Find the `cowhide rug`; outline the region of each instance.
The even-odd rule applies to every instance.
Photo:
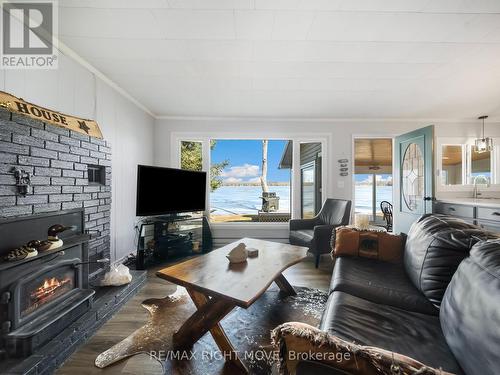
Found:
[[[148,322],[125,339],[99,355],[94,362],[97,367],[104,368],[128,357],[144,352],[162,363],[164,374],[238,374],[234,366],[224,361],[218,348],[209,333],[202,337],[189,352],[173,351],[172,336],[195,310],[194,305],[184,288],[178,287],[175,293],[162,299],[150,299],[143,301],[142,306],[150,312],[151,316]],[[271,374],[275,369],[270,341],[270,331],[279,324],[290,321],[300,321],[316,327],[319,323],[328,295],[320,290],[296,287],[297,296],[284,296],[277,288],[269,290],[248,309],[236,308],[224,318],[221,324],[243,362],[252,374]]]

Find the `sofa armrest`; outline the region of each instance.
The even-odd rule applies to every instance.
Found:
[[[313,247],[321,252],[327,252],[331,251],[331,246],[332,234],[337,226],[333,225],[318,225],[314,227]]]
[[[289,222],[289,228],[292,232],[294,230],[309,229],[313,229],[316,224],[316,219],[314,218],[310,218],[312,219],[291,219]]]
[[[303,323],[295,322],[289,322],[276,327],[271,333],[272,343],[278,355],[278,367],[281,375],[295,375],[298,364],[302,361],[317,362],[324,366],[328,366],[335,370],[353,375],[370,375],[389,374],[396,366],[404,373],[424,373],[428,375],[452,375],[446,372],[429,367],[409,357],[382,349],[374,347],[362,346],[345,341],[340,338]]]

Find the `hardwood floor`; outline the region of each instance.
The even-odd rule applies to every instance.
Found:
[[[85,375],[100,374],[106,375],[119,374],[162,374],[161,365],[155,360],[144,354],[137,355],[105,369],[100,369],[94,366],[94,361],[97,355],[109,348],[129,335],[144,324],[148,317],[147,311],[141,306],[141,302],[148,298],[161,298],[175,291],[176,286],[155,276],[155,270],[166,267],[164,266],[153,268],[148,271],[148,278],[146,284],[140,292],[135,296],[83,346],[69,358],[63,366],[58,370],[57,374]],[[323,255],[319,269],[314,268],[314,260],[311,255],[304,261],[288,269],[284,273],[285,277],[292,285],[303,286],[325,290],[329,287],[333,265],[329,255]]]

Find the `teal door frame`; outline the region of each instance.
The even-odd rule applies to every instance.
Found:
[[[394,185],[395,189],[394,216],[394,233],[408,233],[410,227],[421,215],[428,213],[432,213],[433,208],[434,194],[434,126],[432,125],[396,137],[394,150],[395,158]],[[415,207],[409,208],[403,196],[403,184],[402,165],[404,156],[410,144],[414,143],[419,147],[424,160],[424,190],[422,200],[417,202]]]

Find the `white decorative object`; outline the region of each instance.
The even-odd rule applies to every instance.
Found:
[[[132,279],[129,268],[122,264],[117,265],[119,266],[112,266],[110,270],[104,276],[100,283],[101,286],[118,286],[130,283]]]
[[[253,258],[258,256],[259,250],[254,248],[246,248],[248,256],[248,257]]]
[[[365,214],[356,214],[355,217],[355,227],[361,229],[366,229],[370,226],[369,223],[369,215]]]
[[[246,249],[246,245],[243,243],[239,243],[236,247],[232,249],[226,257],[227,257],[231,264],[232,263],[241,263],[246,261],[248,256],[248,253]]]
[[[49,239],[47,242],[47,246],[44,251],[46,251],[56,249],[63,246],[63,240],[59,239]]]

